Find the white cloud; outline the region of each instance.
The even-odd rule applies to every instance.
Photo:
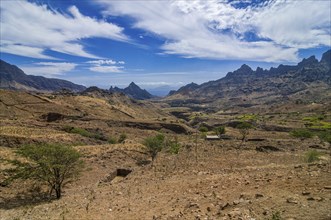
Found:
[[[68,10],[68,14],[58,12],[50,9],[45,5],[40,5],[26,1],[1,1],[1,19],[0,23],[1,31],[1,51],[4,52],[24,56],[45,59],[53,58],[45,55],[45,50],[51,50],[72,55],[93,58],[99,58],[84,49],[80,41],[82,39],[95,37],[99,37],[121,41],[131,41],[123,33],[123,28],[111,23],[82,15],[75,6],[71,6]]]
[[[90,64],[101,65],[107,64],[109,65],[113,65],[117,63],[117,62],[110,59],[108,60],[98,60],[88,61],[86,62]]]
[[[105,73],[118,73],[123,72],[123,68],[125,67],[119,66],[94,66],[89,68],[91,71]]]
[[[105,8],[103,14],[114,16],[129,16],[135,19],[134,27],[149,31],[165,39],[165,43],[161,47],[163,53],[172,54],[179,54],[185,57],[193,57],[215,59],[234,59],[276,62],[289,61],[298,61],[298,49],[317,47],[321,45],[330,46],[331,1],[282,1],[270,0],[242,8],[234,7],[239,2],[230,3],[226,1],[212,0],[178,1],[174,0],[162,1],[114,1],[98,0],[97,2]],[[247,39],[247,34],[256,35],[251,39]]]
[[[126,63],[123,61],[115,61],[110,59],[108,60],[95,60],[85,62],[92,65],[88,69],[94,72],[109,73],[119,73],[123,72],[124,66],[119,66],[115,64],[123,65]]]
[[[63,62],[38,62],[40,63],[36,63],[32,66],[21,66],[20,68],[26,73],[31,75],[35,75],[48,76],[46,77],[53,76],[64,75],[65,73],[70,71],[74,69],[77,65],[78,64]]]

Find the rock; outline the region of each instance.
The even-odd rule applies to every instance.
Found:
[[[234,200],[233,203],[233,205],[237,205],[241,203],[240,202],[239,200]]]
[[[310,192],[306,191],[304,191],[303,190],[302,195],[310,195]]]
[[[324,189],[326,189],[330,190],[331,188],[331,186],[324,186]]]
[[[242,214],[242,212],[240,211],[241,210],[237,208],[228,213],[228,215],[230,218],[234,218],[238,219]]]
[[[221,210],[223,210],[228,207],[230,206],[230,204],[226,202],[226,203],[221,204],[220,206]]]
[[[295,198],[291,197],[290,197],[288,198],[287,199],[287,203],[298,204],[298,202]]]
[[[294,168],[302,168],[302,165],[295,165]]]
[[[259,193],[256,193],[255,196],[255,198],[260,198],[264,197],[264,195]]]

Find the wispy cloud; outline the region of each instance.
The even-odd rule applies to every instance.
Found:
[[[124,66],[120,66],[125,64],[125,62],[123,61],[115,61],[111,59],[107,59],[109,60],[96,60],[88,61],[85,63],[93,65],[89,67],[89,71],[90,70],[94,72],[109,73],[119,73],[123,72],[124,68]]]
[[[35,63],[31,66],[20,66],[21,69],[26,73],[32,75],[36,75],[47,76],[47,77],[63,75],[68,72],[74,69],[77,65],[78,64],[63,62],[38,62],[40,63]]]
[[[26,1],[2,1],[0,6],[1,10],[1,19],[0,23],[1,29],[1,52],[36,58],[47,59],[55,59],[45,54],[45,50],[51,50],[67,54],[84,57],[93,58],[100,58],[96,55],[92,54],[85,49],[81,43],[81,39],[96,37],[100,37],[120,41],[130,41],[127,36],[123,34],[123,28],[111,23],[82,15],[76,6],[70,6],[67,14],[52,10],[45,5],[40,5]]]
[[[161,48],[165,54],[178,54],[188,58],[192,57],[214,59],[222,59],[245,60],[274,62],[291,61],[298,61],[298,50],[326,45],[330,47],[330,26],[331,20],[330,15],[331,1],[281,1],[271,0],[256,4],[252,4],[245,7],[236,7],[239,1],[234,2],[214,0],[176,1],[171,0],[159,1],[113,1],[97,0],[98,3],[104,7],[104,14],[114,16],[129,16],[135,19],[134,27],[146,30],[162,37],[165,41]]]
[[[123,68],[125,67],[121,66],[115,66],[111,65],[109,66],[93,66],[89,68],[91,71],[105,73],[116,73],[123,72]]]

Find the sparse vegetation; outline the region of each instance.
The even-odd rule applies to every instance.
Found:
[[[275,211],[277,212],[273,212],[272,215],[271,220],[282,220],[282,219],[281,215],[279,211]]]
[[[224,135],[226,131],[224,126],[218,126],[220,127],[216,127],[214,130],[214,131],[216,134],[216,135],[220,137],[223,133]]]
[[[167,141],[167,146],[169,150],[170,153],[174,154],[178,154],[180,150],[181,146],[179,142],[178,143],[178,138],[176,137],[175,136],[174,140],[171,140]]]
[[[253,128],[253,125],[251,123],[244,121],[240,122],[236,127],[238,129],[242,136],[241,141],[242,139],[242,142],[246,141],[246,139],[249,133],[249,130]]]
[[[300,138],[312,138],[314,134],[312,132],[307,129],[301,128],[303,129],[296,129],[291,131],[290,133],[293,137]]]
[[[10,182],[16,179],[31,179],[36,180],[40,185],[46,184],[49,188],[49,193],[51,196],[54,190],[58,200],[61,196],[63,186],[72,181],[78,176],[82,167],[81,154],[73,148],[68,146],[56,144],[44,144],[42,145],[27,145],[19,149],[16,153],[19,157],[25,159],[7,160],[13,167],[6,170],[6,172],[11,176],[5,181]]]
[[[326,142],[331,143],[331,130],[329,129],[330,130],[318,131],[317,130],[316,134],[321,140]]]
[[[116,144],[117,142],[116,138],[112,137],[108,137],[107,142],[110,144]]]
[[[143,143],[147,148],[150,155],[152,159],[152,163],[154,161],[158,153],[163,149],[164,145],[165,137],[162,133],[155,135],[156,136],[148,137],[146,138]]]
[[[306,162],[311,163],[319,160],[321,155],[321,153],[315,150],[310,150],[305,154],[305,158]]]
[[[202,127],[199,127],[199,131],[202,132],[207,132],[210,130],[206,127],[204,126],[200,126]]]
[[[101,134],[96,132],[93,132],[93,133],[86,130],[82,128],[79,128],[70,126],[66,126],[62,129],[65,131],[69,133],[78,134],[85,137],[92,138],[99,140],[103,140],[104,141],[108,139],[106,138]]]
[[[118,143],[122,143],[126,140],[127,136],[125,133],[122,133],[118,139]]]

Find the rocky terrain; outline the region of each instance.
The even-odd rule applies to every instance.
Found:
[[[255,71],[244,65],[223,79],[201,85],[189,84],[163,100],[136,100],[122,93],[91,87],[76,93],[66,90],[50,93],[4,90],[0,90],[0,219],[149,219],[234,219],[251,220],[255,219],[276,220],[282,219],[311,220],[326,220],[331,218],[331,139],[330,64],[327,52],[319,62],[313,57],[304,60],[296,66],[281,66],[267,71],[259,69]],[[64,187],[63,196],[58,200],[48,195],[47,188],[31,180],[18,180],[8,185],[4,181],[8,176],[4,171],[9,166],[3,159],[17,159],[16,150],[27,144],[37,145],[43,143],[58,143],[72,146],[81,153],[85,166],[80,178]],[[153,162],[144,142],[146,138],[163,133],[168,143],[176,143],[174,150],[170,144],[166,145]],[[214,129],[224,125],[226,133],[215,140],[208,139],[207,135],[215,135]],[[239,125],[243,122],[251,123],[245,139]]]

